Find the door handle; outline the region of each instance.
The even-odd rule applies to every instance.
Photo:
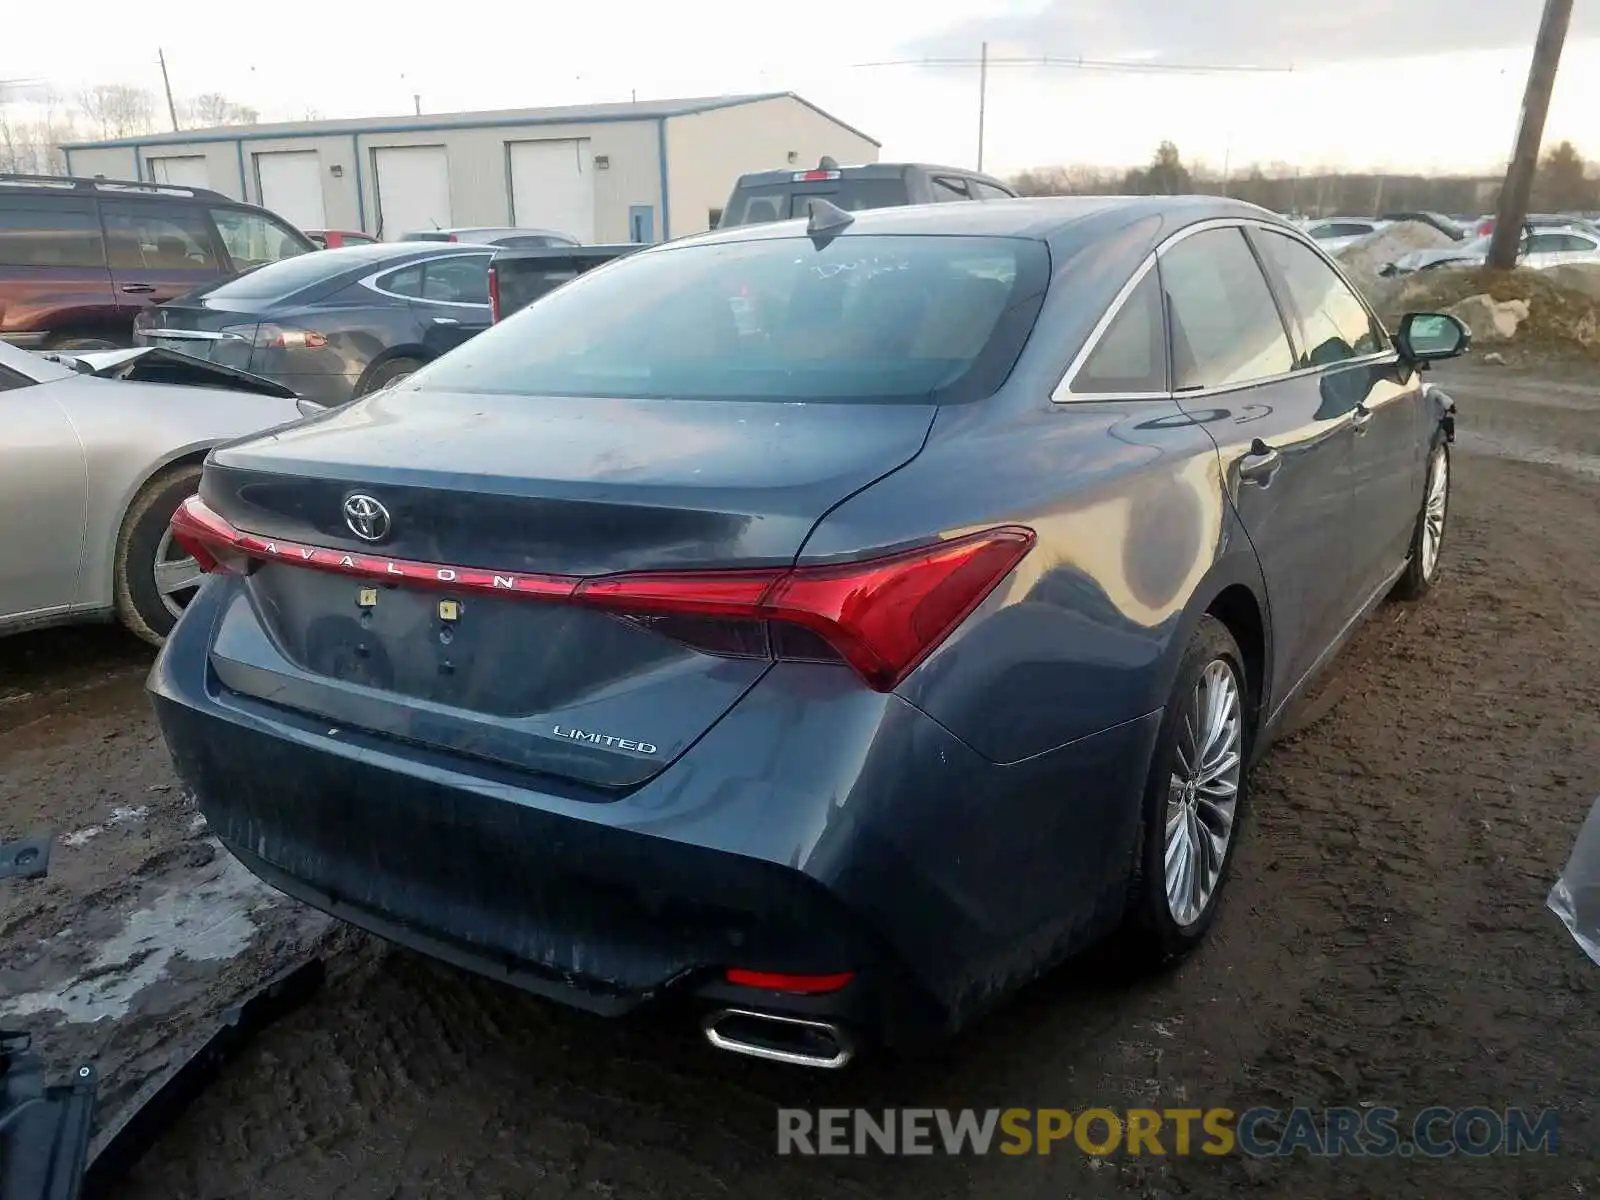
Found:
[[[1276,449],[1268,446],[1258,437],[1251,444],[1250,452],[1240,462],[1238,470],[1240,478],[1243,482],[1256,484],[1264,487],[1270,484],[1272,478],[1282,464],[1282,454]]]
[[[1358,434],[1364,434],[1372,419],[1372,413],[1363,406],[1358,404],[1351,414],[1351,425]]]
[[[435,325],[448,326],[458,326],[460,323],[458,319],[452,317],[440,316],[433,316],[432,321]]]
[[[148,294],[156,291],[155,285],[140,283],[131,283],[122,285],[120,289],[123,293],[134,294]]]

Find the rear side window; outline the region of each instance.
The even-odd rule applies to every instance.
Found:
[[[965,180],[959,178],[936,176],[931,179],[932,196],[936,202],[963,201],[973,199]]]
[[[0,265],[57,268],[79,268],[106,267],[105,251],[99,221],[92,204],[59,205],[55,204],[20,205],[13,202],[0,205]]]
[[[1011,193],[1000,187],[980,180],[969,180],[969,186],[977,197],[984,200],[1005,199],[1011,199],[1015,198]]]
[[[1386,337],[1361,302],[1339,276],[1310,249],[1287,236],[1266,229],[1258,237],[1265,258],[1284,281],[1302,333],[1305,355],[1301,365],[1322,366],[1379,352],[1386,348]]]
[[[429,390],[631,398],[954,403],[989,395],[1004,382],[1031,330],[1048,281],[1049,255],[1043,243],[1023,239],[925,236],[878,237],[840,236],[819,248],[803,237],[683,246],[640,254],[574,280],[418,373],[415,385]]]
[[[1160,273],[1168,304],[1173,386],[1178,391],[1235,386],[1283,374],[1293,369],[1294,359],[1283,323],[1260,267],[1239,228],[1219,228],[1195,234],[1175,244],[1160,257]]]
[[[415,264],[376,278],[376,285],[380,290],[403,297],[420,299],[422,295],[422,264]]]
[[[430,260],[422,268],[422,299],[429,301],[457,304],[489,305],[487,274],[490,255],[479,255],[466,255]]]
[[[1149,270],[1130,294],[1072,381],[1071,391],[1081,395],[1166,393],[1167,389],[1166,343],[1158,272]]]
[[[202,210],[195,208],[114,202],[102,203],[110,264],[113,269],[205,269],[220,271],[221,267],[214,248],[209,224]]]

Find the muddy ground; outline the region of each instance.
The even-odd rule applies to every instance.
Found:
[[[265,1034],[151,1151],[121,1192],[126,1198],[519,1196],[1014,1197],[1291,1195],[1566,1198],[1600,1193],[1600,978],[1543,903],[1600,782],[1600,387],[1578,374],[1537,378],[1518,370],[1461,367],[1446,375],[1464,409],[1445,579],[1422,605],[1383,607],[1329,674],[1307,727],[1272,752],[1255,775],[1255,816],[1215,938],[1191,961],[1161,978],[1131,978],[1102,955],[1068,966],[929,1059],[866,1063],[840,1077],[801,1073],[713,1055],[687,1032],[648,1021],[604,1024],[358,938],[337,946],[338,975],[318,999]],[[154,908],[176,921],[172,887],[206,877],[225,919],[209,934],[212,959],[176,958],[112,1020],[70,1023],[54,1008],[29,1016],[63,1070],[89,1051],[109,1054],[113,1097],[125,1094],[220,1003],[328,936],[322,923],[232,877],[172,780],[138,691],[146,652],[110,631],[28,636],[0,644],[0,834],[48,819],[63,833],[101,832],[56,848],[57,869],[43,885],[0,884],[0,996],[25,981],[34,996],[61,994],[63,927],[115,927],[117,914]],[[1559,1153],[1474,1160],[1091,1160],[1071,1149],[1046,1158],[800,1159],[774,1155],[777,1106],[1287,1107],[1292,1104],[1559,1108]],[[138,969],[141,959],[101,972],[115,981]]]

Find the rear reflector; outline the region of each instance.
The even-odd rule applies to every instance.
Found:
[[[457,591],[497,592],[601,608],[714,653],[791,657],[813,660],[837,654],[874,690],[891,691],[1004,580],[1034,545],[1035,531],[1021,526],[1000,527],[879,558],[837,564],[753,570],[656,572],[587,577],[506,572],[390,558],[281,541],[239,531],[194,495],[179,508],[172,519],[173,534],[205,570],[246,574],[256,562],[267,561]],[[683,630],[706,622],[766,623],[775,632],[765,649],[750,631],[728,630],[725,638]]]
[[[839,991],[851,982],[855,973],[845,972],[828,975],[804,975],[764,972],[732,968],[726,971],[726,981],[734,985],[799,994],[821,994]]]

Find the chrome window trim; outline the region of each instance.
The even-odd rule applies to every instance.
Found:
[[[493,252],[475,254],[469,252],[440,254],[425,258],[419,258],[397,266],[390,266],[358,280],[357,284],[377,294],[408,303],[416,302],[486,311],[492,305],[469,302],[434,300],[419,296],[406,296],[378,286],[376,282],[381,277],[416,266],[425,266],[430,263],[451,259],[477,257],[492,261]]]
[[[1174,232],[1151,251],[1116,294],[1051,393],[1051,405],[1204,398],[1358,366],[1400,361],[1392,342],[1380,351],[1334,363],[1298,368],[1290,372],[1210,388],[1164,392],[1071,392],[1072,382],[1146,274],[1171,248],[1192,236],[1215,229],[1254,227],[1283,235],[1310,249],[1351,291],[1367,314],[1389,338],[1388,331],[1361,293],[1340,268],[1310,237],[1291,226],[1253,217],[1223,217],[1201,221]]]

